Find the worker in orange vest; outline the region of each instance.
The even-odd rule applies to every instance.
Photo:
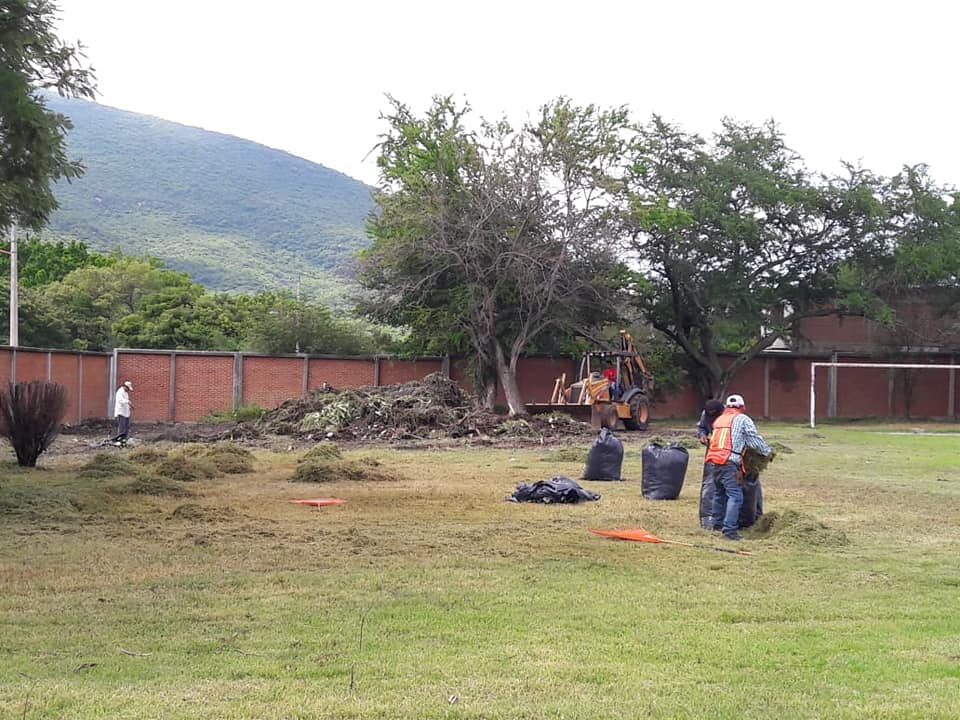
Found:
[[[734,394],[727,398],[724,411],[714,420],[705,462],[713,465],[714,496],[711,517],[712,529],[722,531],[724,538],[735,541],[742,539],[739,530],[739,518],[743,500],[743,474],[742,463],[744,450],[748,447],[769,458],[774,452],[757,430],[755,423],[744,411],[745,402],[742,396]]]

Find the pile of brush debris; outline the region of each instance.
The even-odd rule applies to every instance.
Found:
[[[372,441],[429,440],[444,438],[484,438],[507,437],[514,438],[588,434],[592,431],[589,425],[562,415],[538,416],[528,419],[509,419],[483,408],[453,381],[438,372],[419,380],[397,385],[336,390],[327,387],[290,401],[267,413],[256,423],[261,432],[315,438],[335,438]]]

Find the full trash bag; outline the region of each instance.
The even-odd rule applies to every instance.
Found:
[[[589,452],[581,479],[586,480],[622,480],[621,470],[624,452],[622,443],[608,428],[604,427],[600,431]]]
[[[689,459],[688,450],[681,445],[676,443],[665,447],[656,443],[650,443],[642,449],[642,479],[641,490],[644,498],[654,500],[665,500],[676,499],[681,492]]]
[[[559,503],[577,503],[583,501],[595,501],[600,499],[601,495],[584,489],[576,481],[564,476],[555,476],[548,480],[543,480],[532,483],[522,483],[518,484],[513,494],[505,499],[514,502]]]

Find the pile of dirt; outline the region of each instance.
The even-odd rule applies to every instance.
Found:
[[[781,515],[777,512],[765,513],[749,531],[751,537],[763,536],[773,538],[785,544],[826,547],[843,547],[849,545],[849,539],[843,531],[831,528],[812,516],[801,512],[790,510]]]
[[[321,437],[371,441],[422,440],[479,437],[539,438],[545,435],[576,434],[590,431],[589,425],[561,415],[536,416],[527,420],[509,420],[483,408],[453,381],[438,372],[419,380],[398,385],[338,390],[325,388],[286,402],[256,422],[261,432],[304,437]]]

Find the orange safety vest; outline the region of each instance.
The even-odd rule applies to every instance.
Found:
[[[710,443],[705,458],[705,462],[722,465],[727,462],[733,450],[732,437],[732,423],[735,417],[743,412],[741,408],[728,408],[714,420],[712,433],[710,437]]]

